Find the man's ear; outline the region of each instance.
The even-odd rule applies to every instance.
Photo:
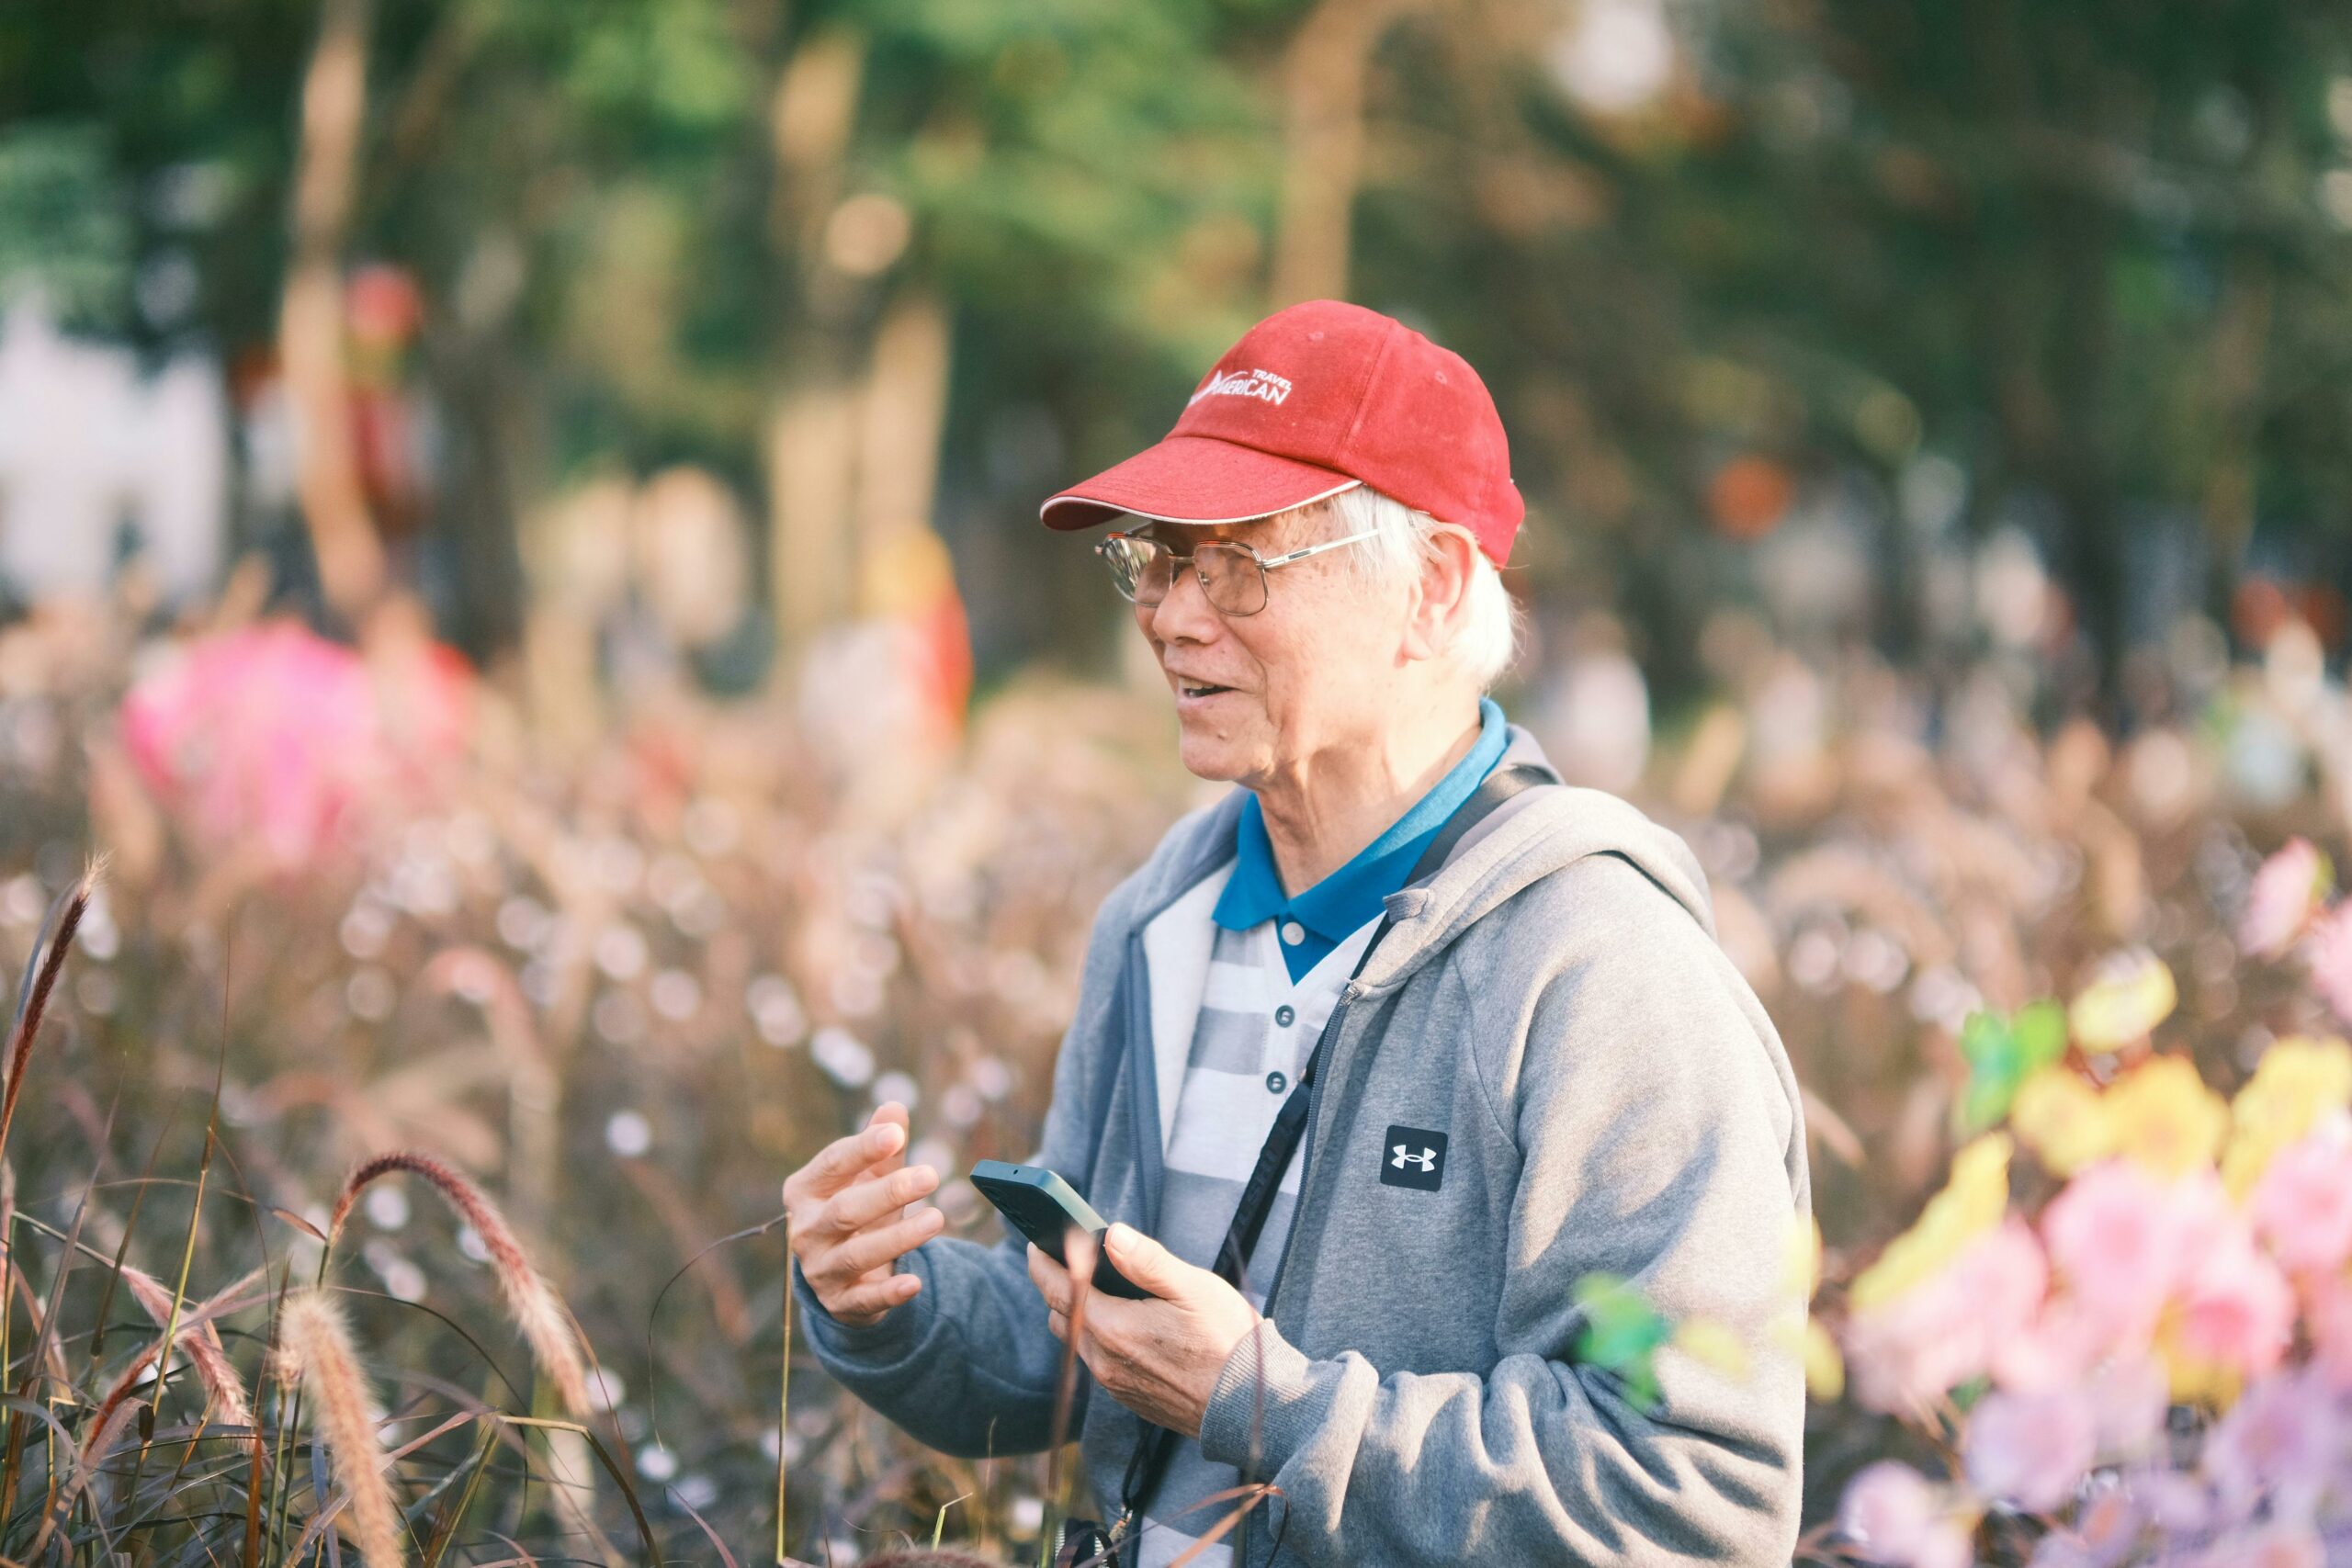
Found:
[[[1445,526],[1435,531],[1421,561],[1416,602],[1406,629],[1404,650],[1409,660],[1435,659],[1451,647],[1469,615],[1470,587],[1476,570],[1476,546],[1465,531]]]

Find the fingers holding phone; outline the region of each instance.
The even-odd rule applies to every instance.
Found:
[[[930,1165],[907,1166],[908,1122],[906,1107],[891,1101],[878,1108],[863,1132],[835,1141],[785,1180],[783,1196],[789,1221],[791,1250],[813,1292],[833,1316],[848,1324],[869,1325],[919,1292],[919,1277],[896,1271],[896,1260],[941,1232],[944,1218],[935,1206],[921,1201],[937,1189],[939,1175]]]

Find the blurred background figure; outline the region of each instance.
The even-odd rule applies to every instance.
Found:
[[[0,311],[0,592],[20,606],[56,597],[97,599],[132,565],[150,576],[153,593],[174,604],[196,604],[216,591],[226,557],[230,466],[226,408],[218,367],[198,354],[179,354],[152,372],[129,347],[67,337],[34,298]]]

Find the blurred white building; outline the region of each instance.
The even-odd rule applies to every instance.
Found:
[[[229,412],[218,366],[199,355],[178,355],[150,376],[129,349],[67,337],[37,309],[21,305],[0,314],[0,583],[21,599],[103,592],[123,558],[125,543],[144,556],[167,600],[207,594],[218,580],[224,550],[229,464]]]

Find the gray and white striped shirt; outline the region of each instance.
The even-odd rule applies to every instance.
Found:
[[[1366,921],[1295,983],[1288,974],[1275,921],[1271,919],[1239,931],[1216,927],[1165,1156],[1166,1183],[1157,1237],[1178,1257],[1203,1268],[1212,1267],[1259,1153],[1377,922]],[[1180,1443],[1138,1537],[1136,1558],[1143,1568],[1165,1568],[1232,1511],[1229,1502],[1194,1507],[1202,1499],[1238,1485],[1238,1471],[1204,1459],[1195,1439]],[[1289,1234],[1304,1156],[1304,1145],[1292,1158],[1244,1273],[1244,1294],[1258,1308]],[[1196,1568],[1230,1568],[1231,1549],[1222,1540],[1191,1559]]]

